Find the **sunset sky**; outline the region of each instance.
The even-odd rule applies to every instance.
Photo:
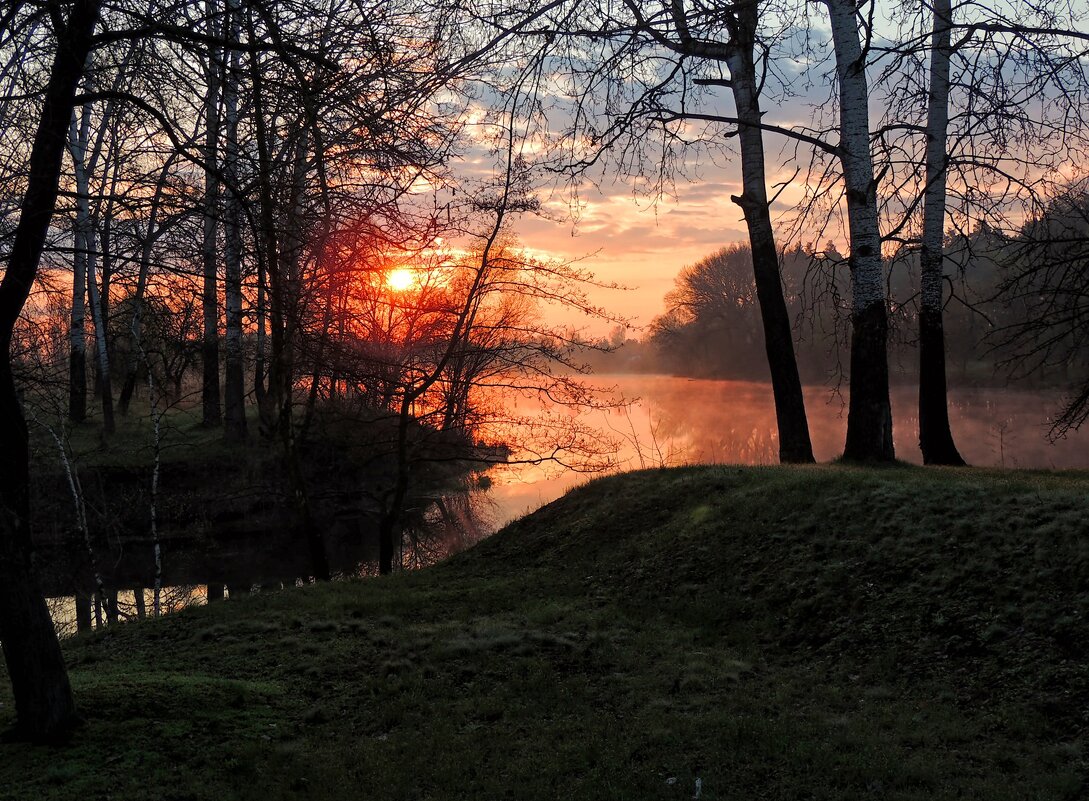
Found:
[[[594,290],[592,298],[611,312],[629,318],[635,327],[644,326],[665,309],[664,299],[680,269],[729,244],[748,241],[741,210],[729,197],[740,192],[739,165],[732,163],[717,165],[695,160],[690,164],[691,180],[677,179],[672,196],[657,200],[634,194],[630,184],[620,179],[606,179],[580,193],[580,207],[574,220],[566,198],[558,195],[545,203],[546,217],[524,217],[514,226],[524,246],[534,252],[566,260],[581,260],[581,265],[594,272],[599,280],[628,286],[627,291]],[[786,212],[788,191],[772,207],[779,216]],[[802,187],[798,186],[794,193],[800,195]],[[782,177],[790,178],[792,170]]]
[[[744,239],[744,225],[738,208],[728,199],[735,186],[722,181],[678,185],[678,197],[657,202],[633,197],[631,190],[622,184],[607,185],[584,197],[579,220],[571,222],[553,222],[539,218],[521,220],[517,227],[525,246],[565,259],[579,259],[603,281],[611,281],[630,287],[627,291],[595,292],[595,299],[611,311],[630,318],[635,325],[644,325],[663,310],[663,296],[672,286],[674,277],[682,267],[727,244]],[[566,212],[561,201],[555,201],[556,212]]]

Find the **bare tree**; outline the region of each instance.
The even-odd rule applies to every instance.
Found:
[[[241,77],[239,42],[241,23],[241,11],[237,0],[226,0],[226,34],[229,42],[224,84],[225,150],[224,171],[228,184],[225,220],[224,279],[225,313],[225,430],[228,439],[237,441],[246,439],[245,389],[243,361],[242,225],[242,202],[239,196],[239,131],[238,88]]]
[[[927,108],[924,205],[920,260],[919,368],[919,408],[920,446],[925,464],[963,465],[964,461],[954,443],[948,416],[943,316],[948,142],[948,131],[952,12],[951,0],[934,0]]]
[[[944,317],[948,284],[950,301],[965,302],[953,294],[950,271],[988,256],[969,252],[984,230],[1016,235],[1026,217],[1039,217],[1064,164],[1079,159],[1085,148],[1085,120],[1079,97],[1086,89],[1086,75],[1077,60],[1085,38],[1073,30],[1074,10],[1010,0],[986,8],[976,3],[953,4],[940,0],[933,4],[906,4],[894,14],[897,37],[875,44],[876,62],[887,62],[876,82],[888,110],[874,136],[881,174],[885,176],[884,207],[887,239],[903,246],[901,253],[919,251],[919,434],[925,464],[964,464],[952,437],[947,410]]]
[[[78,720],[65,666],[51,619],[34,574],[29,501],[29,459],[27,429],[11,368],[10,353],[13,330],[34,281],[57,199],[63,155],[76,91],[84,71],[100,9],[98,0],[48,3],[54,28],[55,51],[29,162],[29,175],[21,213],[0,287],[0,510],[0,639],[15,700],[17,733],[33,739],[52,739],[64,736]]]
[[[1006,241],[1002,257],[1006,262],[1006,276],[999,290],[1005,302],[1018,307],[1022,314],[995,330],[995,336],[1009,353],[1008,363],[1023,370],[1057,368],[1065,375],[1069,364],[1084,364],[1089,348],[1089,194],[1082,181],[1055,194],[1039,217],[1028,221],[1018,235]],[[1089,380],[1070,385],[1059,412],[1051,421],[1050,436],[1060,438],[1082,426],[1089,417]]]
[[[206,91],[204,103],[205,126],[204,171],[204,216],[202,250],[203,282],[202,295],[203,326],[202,355],[202,418],[205,426],[214,427],[221,423],[219,360],[219,336],[218,229],[220,186],[218,169],[219,157],[221,88],[220,84],[221,50],[213,45],[208,48],[206,59]],[[207,34],[213,42],[219,38],[221,25],[216,2],[206,3]]]
[[[783,11],[778,4],[757,0],[728,5],[682,2],[642,3],[626,0],[622,4],[549,2],[496,5],[487,16],[499,40],[535,42],[531,56],[547,74],[560,60],[573,75],[583,76],[570,90],[572,126],[559,139],[568,161],[561,166],[570,174],[588,172],[613,156],[619,172],[640,174],[657,168],[660,174],[649,183],[659,191],[675,171],[682,171],[684,154],[691,145],[720,148],[721,133],[739,138],[743,193],[731,199],[741,208],[749,233],[761,315],[760,319],[779,428],[780,458],[782,462],[811,462],[813,458],[802,391],[782,286],[767,187],[763,131],[779,129],[764,122],[761,100],[770,71],[771,40],[779,34],[760,22]],[[708,86],[729,88],[736,109],[732,114],[703,105],[700,99]],[[702,123],[709,126],[706,135],[690,142],[683,128]],[[651,154],[650,141],[659,142],[661,153]],[[570,143],[587,143],[588,149]]]
[[[852,281],[852,327],[849,412],[844,458],[859,461],[892,461],[894,457],[891,407],[889,397],[887,348],[888,320],[878,201],[878,182],[874,172],[870,143],[869,105],[870,97],[866,73],[867,60],[859,34],[859,11],[853,0],[824,0],[829,13],[836,64],[840,138],[837,153],[842,169],[843,188],[846,199],[850,236],[849,262]]]

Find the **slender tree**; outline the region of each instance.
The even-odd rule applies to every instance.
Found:
[[[889,389],[887,344],[888,334],[888,316],[878,201],[878,183],[874,172],[870,138],[869,109],[870,96],[866,76],[867,61],[859,35],[858,8],[853,0],[824,0],[829,12],[836,64],[840,138],[837,153],[841,165],[850,236],[849,262],[852,292],[852,326],[849,411],[844,458],[853,461],[887,462],[894,459],[893,428]]]
[[[927,107],[924,207],[920,262],[919,365],[919,426],[920,446],[925,464],[963,465],[964,461],[954,443],[948,416],[945,340],[943,324],[946,202],[947,180],[950,65],[952,13],[951,0],[934,0]]]
[[[791,331],[791,323],[783,293],[779,260],[772,223],[767,188],[760,94],[761,81],[757,69],[756,55],[759,0],[741,0],[725,18],[730,35],[725,54],[730,73],[730,85],[736,108],[743,192],[731,199],[742,208],[748,230],[759,306],[775,404],[781,463],[814,462],[801,384]]]
[[[205,118],[203,235],[202,246],[203,285],[202,292],[203,332],[201,351],[202,359],[202,419],[205,426],[214,427],[220,425],[221,417],[219,358],[219,294],[218,271],[219,258],[218,241],[219,203],[220,192],[218,168],[219,156],[221,88],[220,81],[222,50],[213,44],[208,50],[206,64],[206,91],[204,105]],[[218,40],[221,27],[217,0],[210,0],[206,5],[207,33],[212,42]]]
[[[228,439],[237,441],[246,439],[245,388],[243,358],[242,227],[242,204],[239,194],[239,135],[238,88],[241,76],[239,42],[241,25],[240,17],[241,13],[237,0],[227,0],[225,29],[228,42],[224,87],[225,148],[224,173],[228,183],[224,223],[225,233],[225,281],[225,431]]]

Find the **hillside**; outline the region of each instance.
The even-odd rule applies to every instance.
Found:
[[[439,567],[394,577],[261,594],[72,640],[66,646],[76,693],[89,723],[75,743],[55,749],[0,745],[0,797],[15,799],[693,799],[1076,799],[1089,787],[1089,474],[890,469],[706,467],[632,473],[591,482]],[[11,708],[5,680],[0,686],[3,715]]]

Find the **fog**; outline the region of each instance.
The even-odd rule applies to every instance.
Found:
[[[770,384],[759,382],[693,379],[659,375],[598,375],[596,382],[610,388],[609,397],[631,400],[626,406],[586,413],[584,418],[618,443],[614,469],[621,470],[709,463],[732,464],[776,464],[778,445]],[[957,388],[949,390],[950,421],[960,451],[971,466],[1057,469],[1089,468],[1089,432],[1074,432],[1059,441],[1049,442],[1049,413],[1062,401],[1058,393],[996,388]],[[533,510],[593,476],[547,465],[529,466],[521,465],[494,469],[492,493],[500,525]],[[825,387],[809,387],[806,391],[808,420],[816,458],[827,463],[841,453],[846,427],[847,397],[845,384],[841,393]],[[896,458],[913,463],[922,463],[918,446],[917,389],[913,386],[892,386]]]

